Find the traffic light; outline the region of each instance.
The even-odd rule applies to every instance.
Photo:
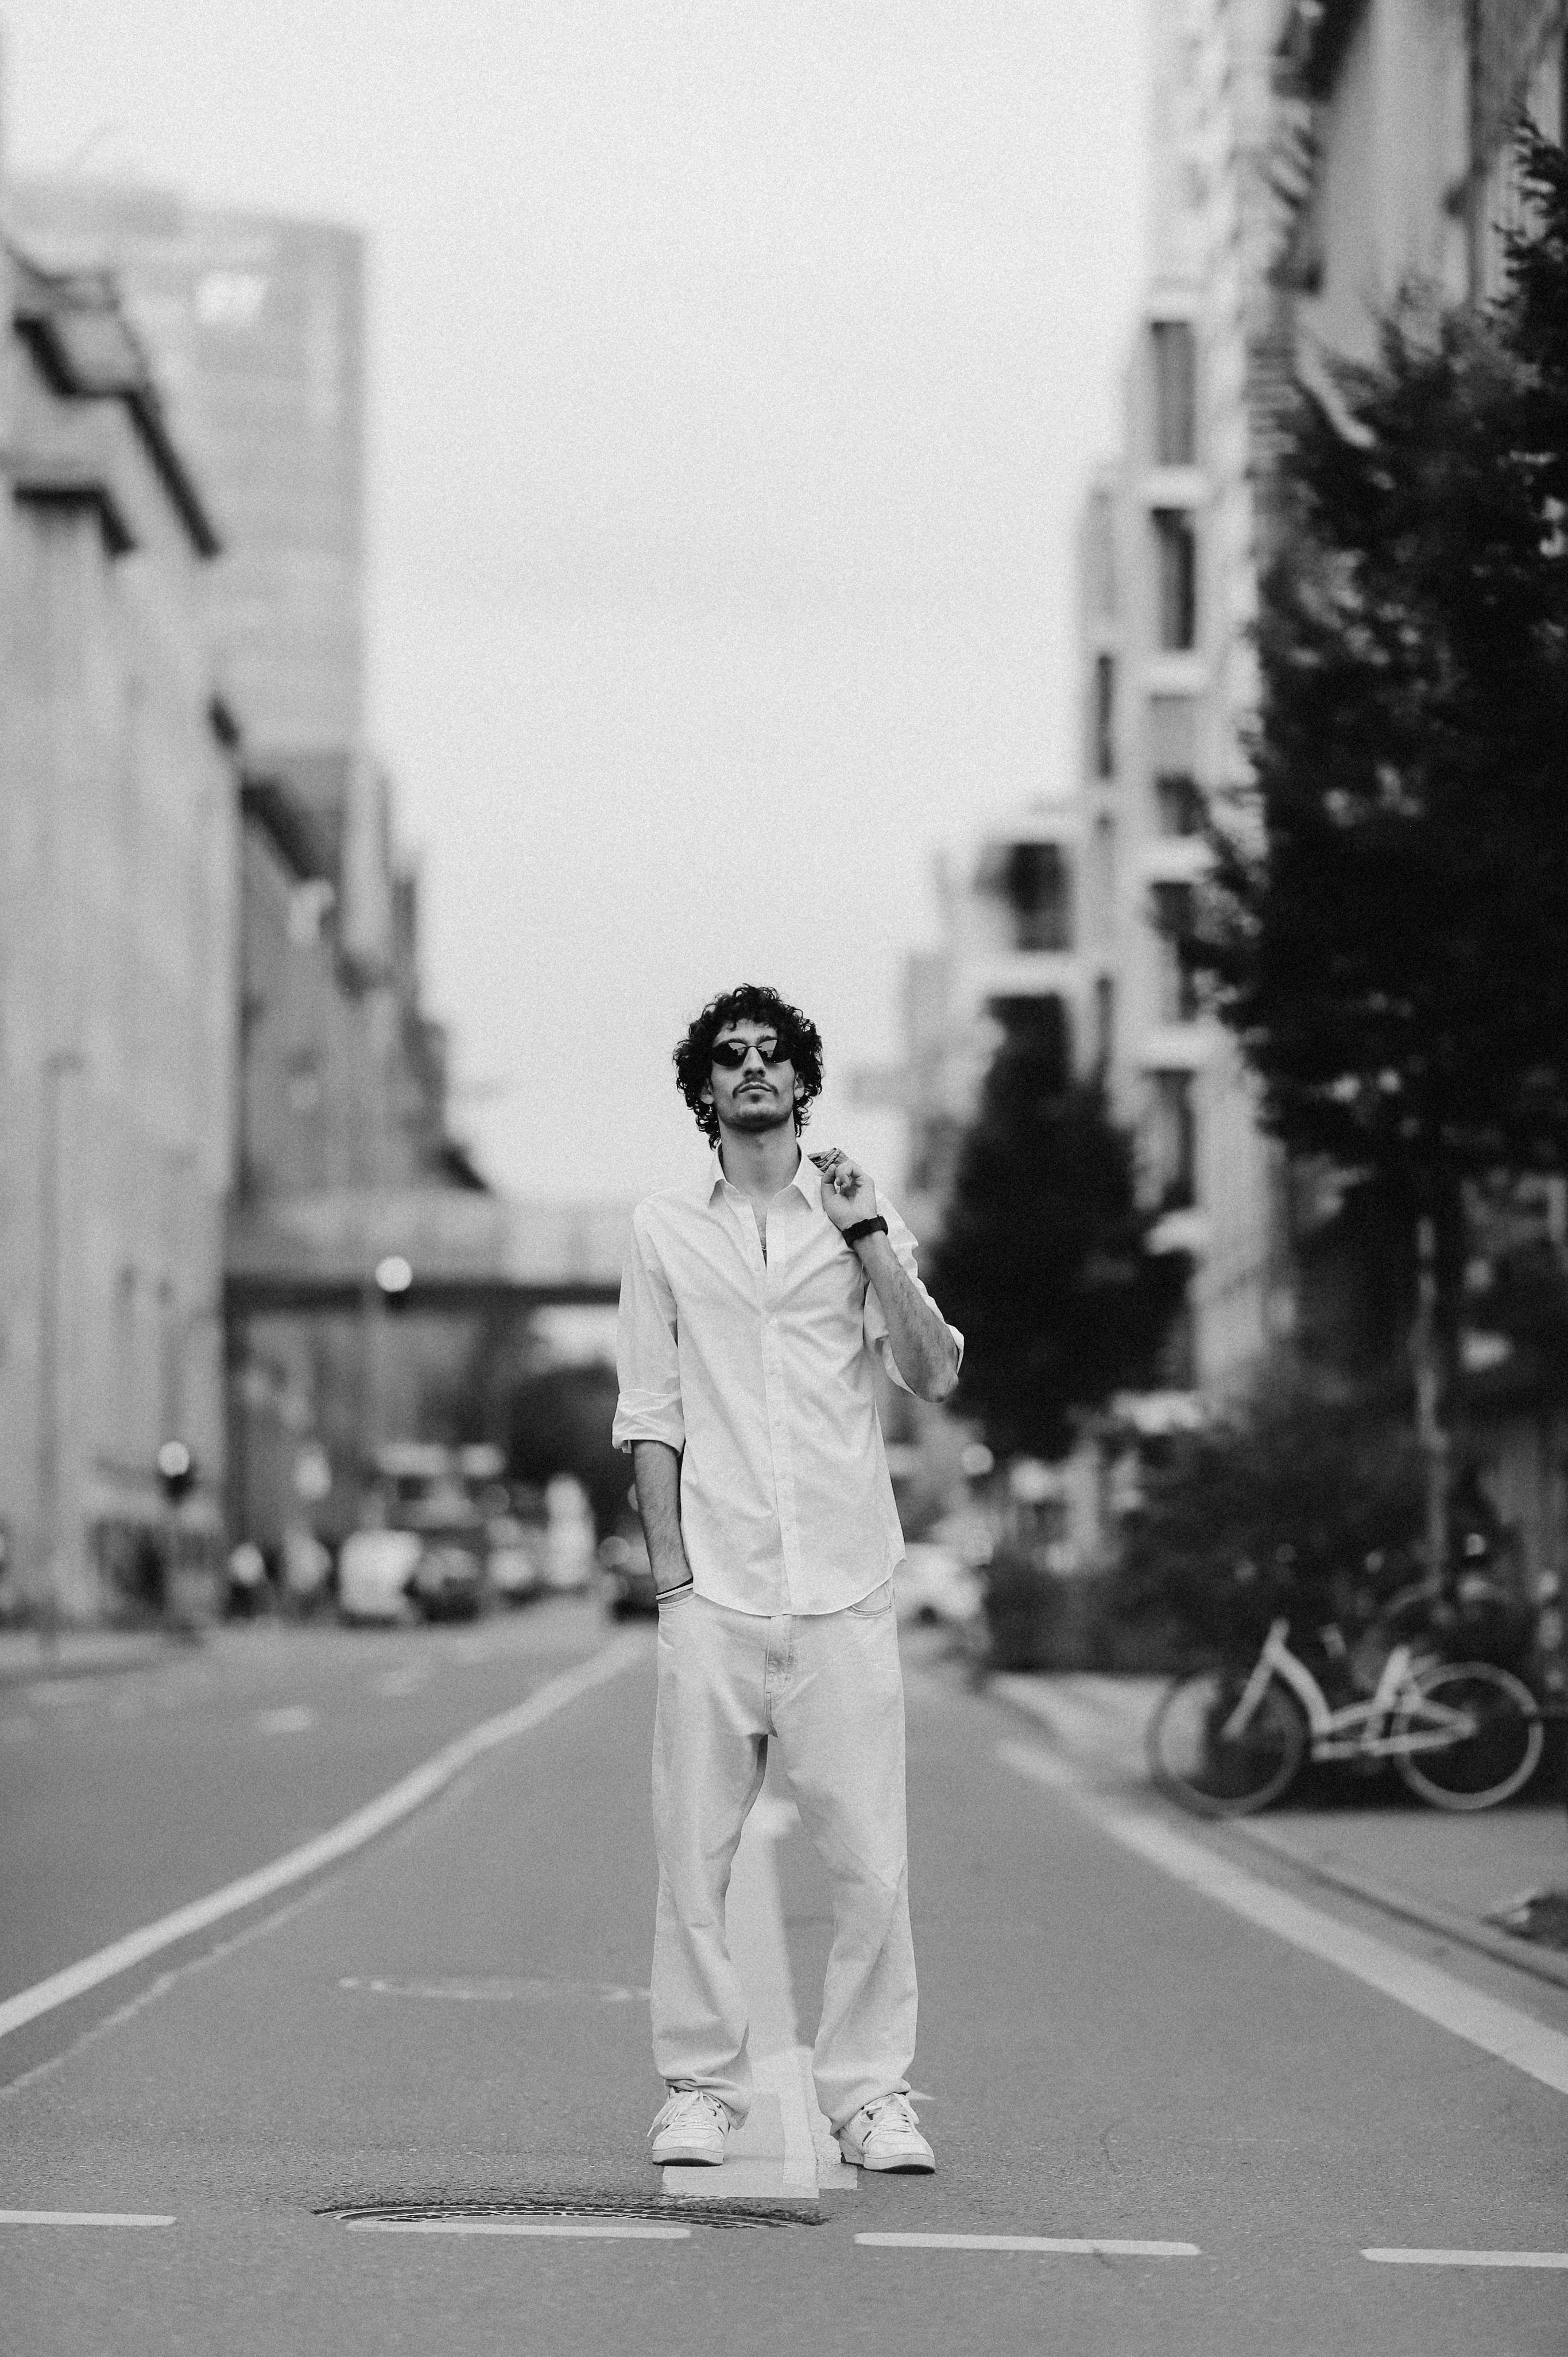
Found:
[[[156,1452],[155,1462],[158,1480],[166,1502],[175,1505],[188,1494],[196,1479],[196,1466],[191,1451],[182,1440],[169,1439],[161,1444]]]

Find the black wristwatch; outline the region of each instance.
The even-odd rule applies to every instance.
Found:
[[[875,1232],[888,1233],[887,1222],[879,1215],[864,1220],[841,1232],[845,1245],[853,1246],[865,1238]]]

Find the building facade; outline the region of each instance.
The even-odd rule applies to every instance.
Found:
[[[198,205],[169,189],[55,179],[17,188],[13,216],[52,264],[111,277],[222,528],[224,549],[209,566],[206,609],[228,759],[238,773],[237,945],[220,990],[234,1040],[226,1253],[230,1270],[268,1261],[335,1205],[429,1190],[480,1191],[484,1184],[446,1130],[446,1039],[421,999],[417,877],[397,844],[392,783],[366,740],[364,719],[364,241],[347,227]],[[281,1548],[289,1532],[310,1524],[332,1536],[354,1519],[367,1456],[376,1438],[417,1430],[424,1400],[462,1357],[466,1336],[431,1324],[371,1348],[364,1318],[301,1308],[263,1318],[230,1311],[227,1336],[230,1534]]]
[[[238,779],[215,705],[205,612],[206,575],[220,548],[214,522],[113,286],[100,275],[48,272],[11,248],[0,257],[0,394],[12,491],[0,511],[0,1249],[6,1291],[0,1349],[0,1497],[10,1598],[87,1618],[157,1585],[147,1542],[162,1513],[154,1457],[163,1440],[183,1438],[195,1456],[199,1493],[187,1512],[214,1520],[224,1471],[221,1361],[223,1206],[231,1178]]]
[[[360,232],[339,225],[196,204],[172,189],[65,178],[18,181],[9,199],[16,230],[41,257],[62,268],[109,270],[151,361],[175,428],[203,483],[225,545],[207,587],[220,685],[254,757],[339,752],[360,742],[364,729],[364,243]]]
[[[1245,733],[1256,703],[1251,630],[1255,612],[1259,478],[1277,366],[1278,302],[1268,273],[1280,202],[1269,174],[1275,128],[1273,52],[1283,16],[1276,0],[1158,0],[1151,11],[1150,269],[1124,375],[1122,454],[1090,484],[1082,512],[1079,552],[1079,795],[1093,889],[1086,895],[1083,952],[1112,1109],[1135,1135],[1145,1203],[1162,1215],[1155,1241],[1191,1261],[1185,1337],[1177,1353],[1192,1383],[1218,1391],[1240,1382],[1294,1316],[1281,1224],[1283,1173],[1257,1123],[1253,1092],[1231,1041],[1211,1016],[1179,952],[1208,863],[1203,827],[1211,810],[1246,778]]]

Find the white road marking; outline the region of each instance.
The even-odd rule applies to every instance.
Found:
[[[1149,1813],[1111,1803],[1087,1787],[1061,1760],[1030,1747],[1011,1741],[999,1747],[999,1756],[1014,1770],[1053,1788],[1118,1843],[1182,1883],[1307,1953],[1315,1955],[1560,2093],[1568,2093],[1568,2038],[1519,2009],[1490,1996],[1451,1973],[1354,1928],[1262,1879]]]
[[[276,1735],[307,1731],[317,1723],[317,1714],[308,1706],[297,1705],[268,1709],[256,1714],[255,1724],[259,1732]]]
[[[1101,2238],[1067,2238],[1025,2235],[927,2233],[857,2233],[854,2239],[857,2245],[883,2248],[1040,2253],[1065,2255],[1102,2255],[1166,2259],[1201,2256],[1199,2247],[1190,2243]]]
[[[692,2229],[682,2225],[607,2221],[486,2218],[482,2219],[392,2220],[347,2220],[348,2231],[369,2233],[434,2234],[473,2236],[520,2236],[574,2239],[688,2240]]]
[[[628,1632],[604,1646],[587,1661],[550,1681],[521,1704],[479,1723],[364,1807],[331,1829],[264,1867],[152,1922],[0,2003],[0,2039],[129,1969],[145,1959],[349,1856],[439,1793],[480,1756],[532,1730],[646,1654],[646,1640],[641,1632]]]
[[[387,1673],[374,1681],[373,1691],[382,1698],[403,1698],[413,1694],[427,1683],[431,1674],[430,1664],[425,1661],[418,1663]]]
[[[60,2211],[0,2210],[0,2225],[21,2226],[134,2228],[161,2228],[173,2226],[177,2222],[173,2215],[145,2213],[121,2213]]]
[[[800,1826],[797,1805],[771,1779],[751,1811],[734,1863],[726,1904],[726,1929],[731,1957],[747,1992],[756,2098],[746,2122],[731,2137],[729,2155],[720,2167],[671,2165],[661,2179],[665,2192],[702,2200],[763,2198],[815,2201],[822,2185],[845,2191],[858,2189],[858,2171],[844,2162],[816,2101],[810,2050],[800,2041],[778,1872],[777,1845]]]
[[[1370,2248],[1361,2251],[1363,2259],[1380,2264],[1459,2267],[1552,2269],[1568,2270],[1568,2252],[1492,2250]]]
[[[567,1999],[589,1998],[605,2005],[618,2005],[647,2000],[650,1992],[645,1987],[564,1980],[494,1977],[479,1979],[399,1980],[371,1976],[342,1976],[337,1984],[340,1992],[463,2002],[513,2002],[534,2004]]]

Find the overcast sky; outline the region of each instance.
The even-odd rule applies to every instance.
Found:
[[[849,1070],[895,1057],[900,959],[934,934],[933,851],[1071,777],[1072,524],[1090,466],[1115,443],[1118,381],[1142,261],[1143,0],[0,0],[7,30],[7,142],[17,168],[134,174],[206,198],[349,220],[371,239],[371,729],[398,777],[402,832],[422,855],[430,1001],[455,1028],[461,1128],[498,1182],[525,1193],[639,1193],[691,1168],[701,1144],[669,1076],[671,1043],[703,999],[738,978],[770,981],[811,1009],[827,1039],[830,1083],[812,1131],[896,1171],[897,1125],[848,1105]]]

